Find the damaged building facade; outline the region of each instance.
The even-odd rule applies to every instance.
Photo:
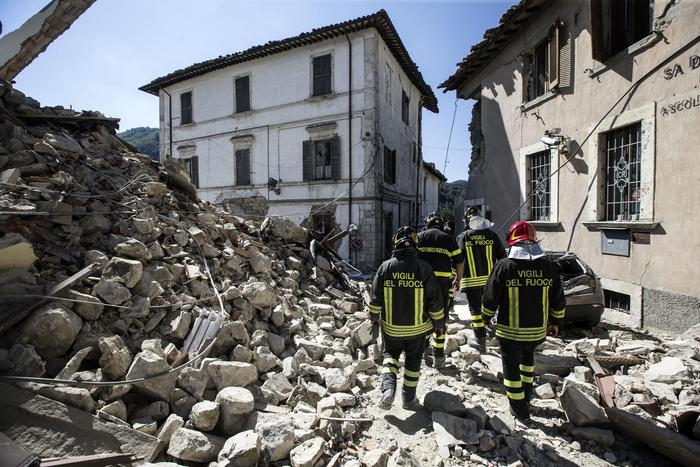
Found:
[[[160,97],[161,158],[179,158],[191,174],[202,199],[231,206],[235,212],[251,216],[284,216],[323,233],[355,223],[360,229],[340,244],[339,253],[361,267],[371,267],[384,259],[391,234],[401,224],[415,224],[426,210],[437,209],[437,189],[433,187],[434,172],[423,165],[421,157],[421,109],[438,112],[436,98],[407,52],[385,10],[377,13],[196,64],[157,79],[140,89]],[[429,187],[435,191],[434,205],[426,205],[427,198],[424,190]]]
[[[482,42],[474,46],[453,75],[440,86],[447,90],[456,90],[459,98],[475,100],[470,128],[473,149],[467,197],[491,212],[497,227],[520,219],[534,222],[546,248],[573,251],[582,258],[602,277],[607,313],[617,315],[630,325],[680,331],[700,321],[700,265],[692,253],[700,247],[700,238],[693,234],[700,178],[695,167],[700,125],[700,47],[697,32],[700,4],[692,1],[635,1],[593,0],[582,2],[558,2],[543,0],[524,0],[507,10],[497,27],[486,31]]]

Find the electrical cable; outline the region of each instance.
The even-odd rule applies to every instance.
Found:
[[[674,58],[686,49],[690,47],[700,40],[700,34],[693,39],[681,47],[664,59],[651,69],[632,83],[628,88],[614,103],[597,122],[570,157],[568,158],[560,165],[546,178],[537,183],[535,187],[519,206],[495,232],[501,232],[506,225],[517,215],[539,188],[556,174],[573,159],[579,153],[598,127],[612,112],[622,100],[650,76],[660,69],[666,63]]]
[[[443,173],[447,172],[446,171],[446,167],[449,153],[451,140],[453,132],[456,116],[458,106],[457,104],[459,99],[455,96],[454,110],[451,125],[447,144],[443,169]]]

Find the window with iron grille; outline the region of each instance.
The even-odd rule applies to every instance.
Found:
[[[639,221],[641,198],[641,161],[642,157],[641,140],[641,123],[636,123],[605,133],[606,170],[605,175],[605,220],[612,221]]]
[[[250,156],[250,151],[249,147],[244,149],[235,150],[235,185],[239,186],[244,185],[251,185]]]
[[[545,150],[537,153],[527,155],[527,186],[529,199],[528,204],[528,220],[542,221],[546,221],[550,220],[551,212],[551,183],[550,179],[551,169],[551,154],[549,150]]]
[[[250,111],[250,76],[242,76],[235,79],[235,112],[238,113]]]
[[[180,94],[181,106],[181,125],[189,124],[193,122],[192,99],[192,92],[188,91]]]
[[[617,292],[606,289],[603,289],[604,294],[605,308],[611,309],[625,313],[630,314],[630,295]]]
[[[313,59],[313,88],[312,95],[315,96],[327,95],[332,93],[332,65],[331,54],[315,57]]]

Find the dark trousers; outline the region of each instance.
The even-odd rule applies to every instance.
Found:
[[[502,356],[503,374],[503,381],[510,404],[513,406],[527,407],[532,391],[534,379],[534,352],[536,348],[542,341],[528,342],[522,342],[499,338],[499,342]]]
[[[440,336],[434,333],[432,334],[433,340],[433,357],[440,358],[444,357],[444,349],[446,334],[446,328],[449,321],[450,293],[452,289],[452,281],[448,280],[438,279],[441,295],[441,301],[445,317],[445,333]],[[426,351],[430,344],[430,333],[425,336],[426,340],[425,347]]]
[[[463,289],[467,299],[470,311],[471,319],[471,325],[476,337],[481,338],[486,337],[486,332],[481,310],[483,294],[483,287],[475,287]]]
[[[401,353],[405,353],[405,363],[402,393],[404,400],[410,400],[415,398],[418,381],[420,376],[421,360],[424,346],[426,341],[424,336],[418,336],[414,338],[398,340],[384,334],[384,342],[382,391],[389,389],[395,391],[399,369],[399,360]]]

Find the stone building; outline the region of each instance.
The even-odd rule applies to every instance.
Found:
[[[595,0],[579,1],[523,0],[505,12],[498,26],[485,32],[483,41],[474,46],[452,75],[440,87],[456,91],[459,98],[475,100],[470,128],[473,149],[467,198],[479,201],[491,212],[497,227],[519,219],[533,221],[546,248],[575,251],[602,277],[608,313],[617,314],[630,324],[680,331],[700,321],[700,263],[694,255],[700,246],[700,236],[695,234],[700,182],[696,153],[700,143],[700,48],[697,24],[700,19],[700,2],[677,0]]]
[[[383,11],[196,64],[163,76],[139,89],[160,97],[161,157],[180,158],[196,182],[202,199],[226,203],[243,214],[284,216],[321,231],[346,228],[351,222],[359,226],[354,243],[360,251],[350,251],[348,237],[340,244],[339,254],[362,267],[372,267],[385,257],[386,238],[401,224],[414,224],[423,209],[424,178],[428,172],[421,163],[421,110],[438,111],[436,97],[411,59],[387,13]]]

